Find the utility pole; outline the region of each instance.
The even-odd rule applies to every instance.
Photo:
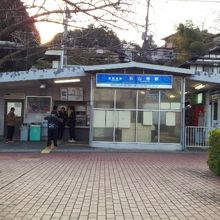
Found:
[[[150,4],[150,0],[146,0],[147,2],[147,11],[145,23],[145,31],[142,35],[142,40],[144,41],[143,44],[143,49],[148,49],[148,36],[149,22],[149,12]]]
[[[60,64],[60,68],[62,69],[64,65],[67,65],[67,54],[66,45],[68,34],[68,19],[72,18],[71,17],[71,15],[67,6],[66,5],[65,12],[65,13],[63,21],[64,30],[61,42],[61,49],[62,49],[61,53]]]

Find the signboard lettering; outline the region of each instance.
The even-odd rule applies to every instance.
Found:
[[[96,86],[98,87],[102,87],[123,88],[144,88],[165,89],[172,89],[173,77],[172,75],[154,75],[134,74],[110,74],[98,73],[96,76]]]

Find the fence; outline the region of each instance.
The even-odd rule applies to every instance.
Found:
[[[196,126],[186,126],[185,131],[185,146],[188,147],[197,147],[208,148],[208,144],[209,132],[212,128],[208,127]]]

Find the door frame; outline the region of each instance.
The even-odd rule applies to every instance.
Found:
[[[7,111],[7,107],[8,103],[12,102],[16,102],[21,103],[22,107],[21,108],[21,118],[20,116],[21,123],[23,123],[24,117],[24,108],[25,100],[23,99],[4,99],[4,105],[5,103],[4,108],[4,129],[3,136],[5,137],[7,133],[6,117],[10,110],[9,108]],[[16,110],[16,105],[15,108]]]

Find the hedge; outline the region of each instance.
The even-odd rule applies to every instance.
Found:
[[[216,129],[211,131],[210,130],[209,142],[208,159],[208,164],[209,168],[215,175],[220,176],[220,129]]]

